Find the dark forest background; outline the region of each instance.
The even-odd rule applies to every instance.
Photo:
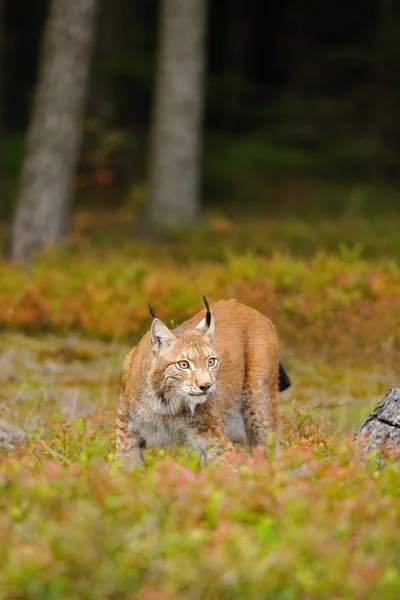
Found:
[[[246,211],[311,214],[344,211],[388,212],[397,209],[400,148],[400,121],[398,114],[400,103],[400,5],[393,0],[340,0],[324,3],[317,0],[283,0],[279,3],[238,0],[220,0],[208,3],[207,62],[202,197],[206,206],[219,206],[228,213],[240,210],[246,202]],[[77,202],[114,203],[139,203],[146,176],[147,142],[153,90],[157,35],[157,2],[153,0],[103,0],[100,6],[85,123],[85,134],[76,184]],[[5,4],[2,41],[3,60],[2,161],[4,198],[3,215],[10,216],[21,160],[24,135],[28,124],[38,63],[39,44],[49,4],[46,0],[16,0]]]

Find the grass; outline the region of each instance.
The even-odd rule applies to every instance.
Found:
[[[76,217],[71,250],[45,253],[28,273],[6,261],[0,262],[0,315],[2,322],[0,345],[0,416],[27,431],[27,444],[15,450],[0,449],[0,600],[105,600],[240,599],[244,597],[287,600],[396,598],[400,587],[398,522],[400,517],[398,490],[400,463],[390,458],[381,469],[375,459],[358,457],[352,444],[352,433],[390,387],[395,387],[400,348],[398,241],[393,223],[376,220],[367,225],[349,218],[327,224],[323,231],[303,221],[242,223],[215,216],[193,232],[161,238],[157,244],[120,239],[125,224],[122,213],[92,225],[82,213]],[[211,466],[200,472],[194,455],[180,448],[146,450],[147,467],[126,475],[118,471],[114,455],[114,428],[121,362],[127,350],[150,324],[146,304],[149,300],[163,319],[177,321],[200,309],[200,292],[206,292],[211,300],[234,296],[274,317],[280,335],[282,357],[294,384],[280,399],[282,454],[277,462],[248,457],[246,450],[238,447],[239,476]]]

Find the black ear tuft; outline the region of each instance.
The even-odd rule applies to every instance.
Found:
[[[155,318],[156,318],[156,316],[151,306],[150,305],[149,303],[148,305],[149,311],[152,317]]]
[[[204,303],[207,310],[206,317],[206,321],[207,327],[210,327],[211,321],[211,312],[210,310],[208,301],[205,295],[202,295],[202,299]]]
[[[203,295],[201,296],[207,310],[208,311],[210,310],[208,301],[205,295]]]

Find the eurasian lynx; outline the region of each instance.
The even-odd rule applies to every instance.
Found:
[[[247,442],[252,450],[266,445],[268,432],[276,433],[278,378],[281,382],[281,389],[289,388],[290,382],[278,358],[278,341],[275,329],[271,321],[255,310],[233,300],[217,302],[210,307],[204,297],[207,313],[199,313],[172,332],[151,312],[154,318],[151,329],[127,356],[123,364],[121,391],[117,422],[117,455],[126,466],[143,464],[142,449],[148,446],[161,446],[176,443],[187,444],[198,452],[201,459],[225,458],[233,448],[232,442]]]

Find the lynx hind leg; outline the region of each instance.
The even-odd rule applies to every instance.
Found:
[[[144,461],[141,448],[143,447],[142,439],[138,433],[130,431],[128,418],[125,412],[120,408],[118,408],[116,430],[116,458],[122,461],[122,465],[125,467],[132,467],[142,465],[144,465]]]
[[[278,383],[278,365],[276,368],[268,368],[271,364],[271,360],[265,360],[265,357],[260,355],[258,360],[249,365],[246,374],[245,390],[242,407],[242,411],[245,429],[249,447],[252,452],[258,448],[265,449],[269,440],[269,436],[272,432],[274,438],[273,442],[275,451],[277,450],[277,405]]]

